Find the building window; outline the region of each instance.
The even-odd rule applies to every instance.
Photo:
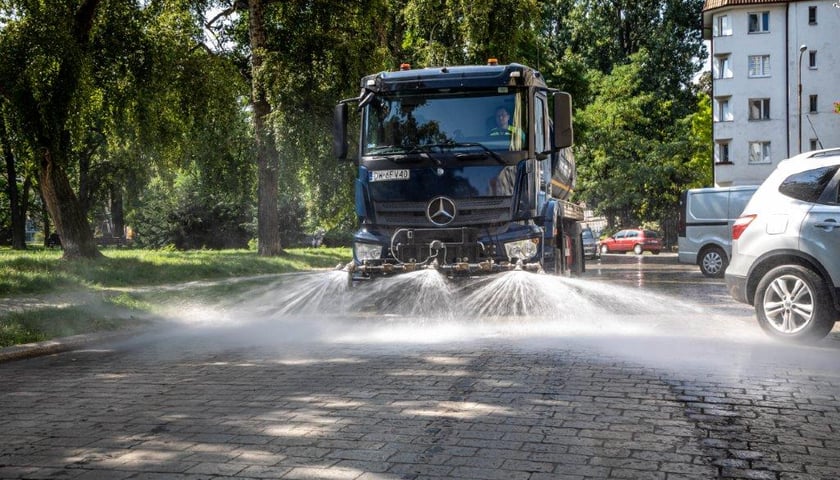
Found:
[[[809,96],[809,113],[818,113],[818,95],[814,94]]]
[[[720,79],[733,78],[733,73],[731,67],[730,54],[721,54],[715,56],[715,60],[713,63],[713,73],[715,79]]]
[[[749,77],[753,78],[762,77],[770,77],[770,55],[753,55],[749,57]]]
[[[764,98],[762,99],[749,99],[749,120],[770,120],[770,98]]]
[[[818,148],[818,139],[814,138],[810,139],[810,146],[809,150],[817,150]]]
[[[717,122],[733,121],[733,116],[730,105],[730,101],[731,97],[716,97],[715,102],[714,121]]]
[[[768,141],[749,142],[749,164],[763,164],[770,163],[770,142]]]
[[[730,164],[731,162],[729,153],[730,145],[730,140],[724,140],[722,141],[718,141],[716,146],[715,153],[715,164]]]
[[[762,33],[769,32],[769,11],[754,13],[748,13],[748,33]]]
[[[816,25],[817,23],[817,7],[815,6],[809,6],[808,13],[808,21],[809,25]]]
[[[812,69],[816,69],[817,67],[817,51],[813,50],[809,51],[809,68]]]
[[[730,17],[727,15],[717,15],[713,23],[713,36],[729,36],[733,34],[732,29]]]

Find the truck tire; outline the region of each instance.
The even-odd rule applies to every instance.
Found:
[[[720,248],[716,246],[712,246],[704,249],[701,253],[699,259],[698,264],[703,275],[710,278],[722,278],[728,265],[728,261],[725,252]]]
[[[778,339],[801,343],[810,343],[823,338],[829,333],[840,314],[835,310],[825,281],[813,271],[800,265],[782,265],[767,272],[760,281],[754,297],[754,304],[759,324],[766,333]]]

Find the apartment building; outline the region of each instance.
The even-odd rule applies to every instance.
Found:
[[[714,178],[716,186],[758,184],[766,178],[778,162],[799,152],[823,148],[840,147],[840,18],[840,2],[827,0],[796,1],[724,0],[705,0],[703,12],[704,38],[710,41],[713,84],[713,108]]]

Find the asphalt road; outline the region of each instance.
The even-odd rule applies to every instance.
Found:
[[[673,256],[607,255],[578,280],[518,273],[477,283],[453,283],[425,274],[366,285],[349,292],[335,274],[284,276],[237,297],[212,304],[170,305],[171,325],[119,343],[100,344],[53,355],[0,363],[0,478],[139,479],[281,478],[286,479],[700,479],[723,478],[776,479],[837,479],[840,472],[840,331],[814,346],[787,345],[768,340],[755,324],[751,308],[730,301],[721,280],[703,279],[696,267],[677,265]]]

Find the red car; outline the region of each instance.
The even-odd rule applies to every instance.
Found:
[[[659,254],[662,249],[662,243],[658,233],[650,230],[640,229],[625,229],[618,232],[600,242],[600,250],[602,254],[613,253],[623,253],[631,251],[640,256],[645,251],[649,251],[655,255]]]

